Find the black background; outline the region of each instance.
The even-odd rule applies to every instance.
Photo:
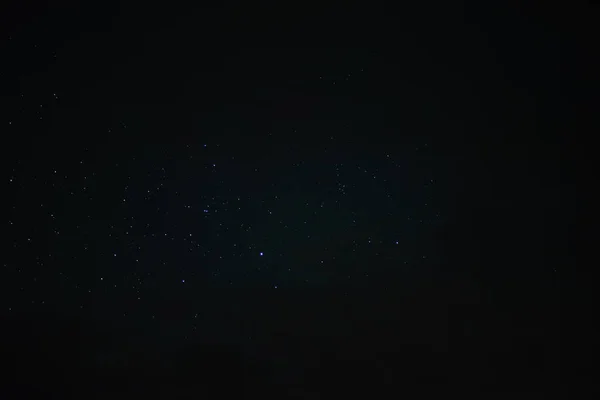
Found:
[[[243,392],[282,398],[314,398],[358,394],[453,392],[552,393],[566,389],[560,327],[563,293],[574,268],[575,180],[567,155],[575,138],[573,119],[580,101],[572,77],[580,54],[573,27],[585,23],[584,15],[540,4],[505,3],[498,7],[473,3],[378,6],[331,3],[313,8],[299,2],[277,5],[235,4],[194,7],[25,1],[1,7],[1,111],[4,250],[0,289],[4,393],[78,398],[141,397],[187,398]]]

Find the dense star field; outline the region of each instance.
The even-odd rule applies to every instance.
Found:
[[[372,397],[392,389],[540,392],[559,388],[559,342],[560,278],[573,256],[569,252],[574,190],[562,161],[565,141],[557,133],[569,112],[549,83],[560,80],[562,39],[557,29],[521,10],[405,10],[397,16],[357,9],[311,11],[225,7],[183,10],[136,9],[113,5],[98,10],[77,5],[11,6],[2,15],[2,146],[3,242],[0,299],[3,358],[11,372],[2,387],[5,393],[53,394],[62,398],[113,398],[158,395],[168,398],[197,398],[208,391],[271,394],[279,398],[316,398],[361,392]],[[267,11],[282,17],[269,20]]]

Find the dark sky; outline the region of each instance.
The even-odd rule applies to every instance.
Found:
[[[2,5],[0,132],[2,136],[3,241],[0,298],[3,360],[16,372],[9,389],[104,397],[111,393],[163,393],[166,398],[197,398],[209,384],[220,390],[254,390],[284,398],[315,398],[363,390],[368,396],[392,388],[464,388],[487,391],[555,390],[560,380],[560,284],[574,260],[572,251],[575,187],[566,158],[572,89],[565,81],[572,44],[557,11],[541,5],[482,8],[475,4],[379,7],[329,6],[314,10],[302,5],[173,7],[104,3],[96,8],[64,1]]]

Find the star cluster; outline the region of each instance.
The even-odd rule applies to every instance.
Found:
[[[252,151],[258,161],[242,160],[236,142],[179,143],[162,149],[148,145],[133,151],[100,154],[91,147],[73,148],[59,158],[40,155],[36,161],[16,159],[8,184],[13,197],[7,227],[10,233],[10,258],[2,267],[19,293],[7,299],[6,309],[57,307],[59,301],[67,301],[66,307],[127,317],[141,312],[154,321],[160,313],[156,300],[167,293],[189,293],[188,302],[194,303],[193,293],[213,288],[230,288],[275,290],[317,287],[361,287],[371,284],[383,284],[388,278],[413,269],[423,269],[436,255],[425,239],[441,222],[440,212],[436,205],[434,176],[426,172],[429,143],[390,154],[392,150],[360,159],[336,150],[340,146],[333,135],[309,148],[296,149],[297,158],[285,161],[276,155],[288,147],[284,131],[255,135]],[[108,129],[135,130],[130,124]],[[273,161],[260,148],[276,153]],[[383,285],[393,289],[392,280]]]

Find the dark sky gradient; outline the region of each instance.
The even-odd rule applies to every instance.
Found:
[[[314,398],[363,390],[370,396],[392,389],[542,392],[559,389],[561,285],[575,259],[572,251],[576,192],[566,154],[574,88],[565,81],[573,39],[548,6],[482,8],[477,6],[402,6],[393,10],[340,5],[311,10],[304,6],[223,6],[170,9],[110,4],[97,8],[61,2],[46,5],[23,3],[2,8],[2,87],[0,109],[4,244],[0,290],[4,360],[18,365],[6,391],[49,391],[64,396],[108,398],[108,393],[160,393],[166,398],[196,398],[207,390],[245,390],[283,398]]]

